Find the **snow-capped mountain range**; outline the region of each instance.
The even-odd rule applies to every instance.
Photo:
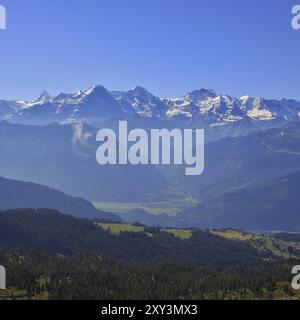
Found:
[[[278,100],[270,100],[258,97],[245,96],[238,98],[227,95],[219,94],[210,89],[202,89],[191,92],[180,98],[158,98],[145,89],[139,86],[127,92],[119,91],[109,91],[102,86],[95,86],[86,90],[70,94],[61,93],[57,96],[51,96],[45,90],[37,100],[32,102],[24,101],[10,101],[0,100],[0,119],[22,124],[38,124],[42,125],[55,122],[62,123],[82,122],[93,123],[109,119],[123,118],[128,119],[154,119],[186,124],[195,124],[199,127],[212,128],[246,124],[252,126],[267,127],[280,125],[288,122],[300,120],[300,101],[286,99]]]

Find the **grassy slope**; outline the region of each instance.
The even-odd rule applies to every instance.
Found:
[[[241,241],[246,241],[258,249],[263,251],[268,250],[272,252],[276,256],[284,258],[289,258],[290,256],[288,249],[290,246],[294,247],[294,244],[282,240],[276,239],[270,236],[256,234],[246,233],[240,231],[234,230],[225,230],[223,231],[212,231],[212,233],[218,236],[228,239],[236,240]]]
[[[225,230],[219,231],[213,230],[212,233],[217,236],[228,239],[233,240],[240,241],[244,241],[250,243],[254,247],[262,251],[271,251],[274,256],[284,258],[295,257],[295,255],[290,256],[288,249],[293,246],[295,249],[297,244],[277,239],[271,236],[264,235],[244,232],[235,230]],[[118,235],[122,232],[144,233],[146,229],[142,226],[137,226],[126,224],[109,224],[99,223],[98,225],[114,234]],[[161,229],[160,231],[166,232],[172,234],[176,237],[183,239],[187,239],[191,238],[193,230],[177,229]],[[147,234],[151,236],[151,234],[147,229]]]
[[[103,229],[108,230],[113,234],[118,235],[122,232],[133,232],[135,233],[144,232],[144,227],[134,226],[135,225],[121,224],[113,224],[99,223],[99,227],[100,225]]]
[[[177,237],[183,239],[188,239],[192,237],[192,232],[191,230],[187,230],[171,229],[163,229],[160,231],[162,231],[172,234]]]
[[[141,226],[137,226],[128,224],[100,223],[96,223],[105,230],[109,230],[112,234],[118,235],[122,232],[145,233],[145,227]],[[160,231],[166,232],[175,236],[181,239],[187,239],[191,238],[192,234],[191,230],[170,229],[161,229]],[[146,234],[150,235],[151,237],[151,233],[147,230]]]

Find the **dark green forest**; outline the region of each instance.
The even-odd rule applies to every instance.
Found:
[[[156,228],[145,228],[145,232],[121,232],[118,236],[99,226],[99,221],[80,219],[47,209],[18,209],[0,213],[0,265],[5,266],[7,273],[7,290],[0,292],[0,299],[148,299],[152,300],[161,299],[299,299],[300,295],[291,286],[291,268],[299,262],[296,249],[292,249],[294,259],[281,257],[270,250],[262,250],[257,241],[252,239],[254,246],[250,242],[233,240],[218,236],[209,231],[193,230],[190,238],[184,239]]]
[[[195,265],[171,262],[119,262],[112,259],[91,255],[84,254],[66,257],[30,251],[19,250],[15,251],[7,250],[0,252],[0,263],[6,265],[8,276],[9,289],[2,293],[2,299],[98,299],[148,299],[152,300],[163,299],[259,299],[296,299],[300,298],[297,291],[293,290],[290,285],[291,277],[290,270],[297,261],[289,260],[266,263],[256,267],[200,267]]]

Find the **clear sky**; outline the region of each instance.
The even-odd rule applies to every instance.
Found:
[[[210,87],[220,92],[238,96],[248,94],[252,95],[279,98],[286,97],[300,99],[300,31],[296,31],[291,28],[292,6],[300,2],[300,0],[63,0],[0,0],[0,4],[5,5],[7,10],[7,30],[0,30],[0,99],[35,99],[44,89],[53,95],[62,92],[72,92],[89,87],[95,84],[101,84],[112,90],[127,90],[137,85],[144,86],[158,96],[180,96],[192,90],[204,87]]]

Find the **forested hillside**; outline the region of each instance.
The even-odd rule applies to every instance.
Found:
[[[299,299],[299,294],[290,287],[292,266],[300,262],[296,259],[292,260],[288,257],[297,258],[295,245],[291,251],[287,242],[232,230],[187,230],[152,228],[139,225],[105,224],[97,220],[80,219],[48,209],[19,209],[0,212],[0,264],[5,266],[7,273],[7,290],[0,292],[0,299],[158,299]]]
[[[260,263],[262,258],[272,257],[272,253],[261,253],[249,244],[221,238],[210,233],[199,230],[194,231],[191,238],[184,240],[166,232],[162,232],[158,229],[153,229],[151,234],[143,233],[123,232],[118,235],[114,235],[100,227],[92,220],[78,219],[52,210],[42,209],[38,210],[20,209],[0,213],[0,248],[24,248],[40,250],[54,254],[69,255],[81,253],[87,253],[117,258],[123,260],[150,261],[174,261],[195,263],[201,265],[255,265]]]

